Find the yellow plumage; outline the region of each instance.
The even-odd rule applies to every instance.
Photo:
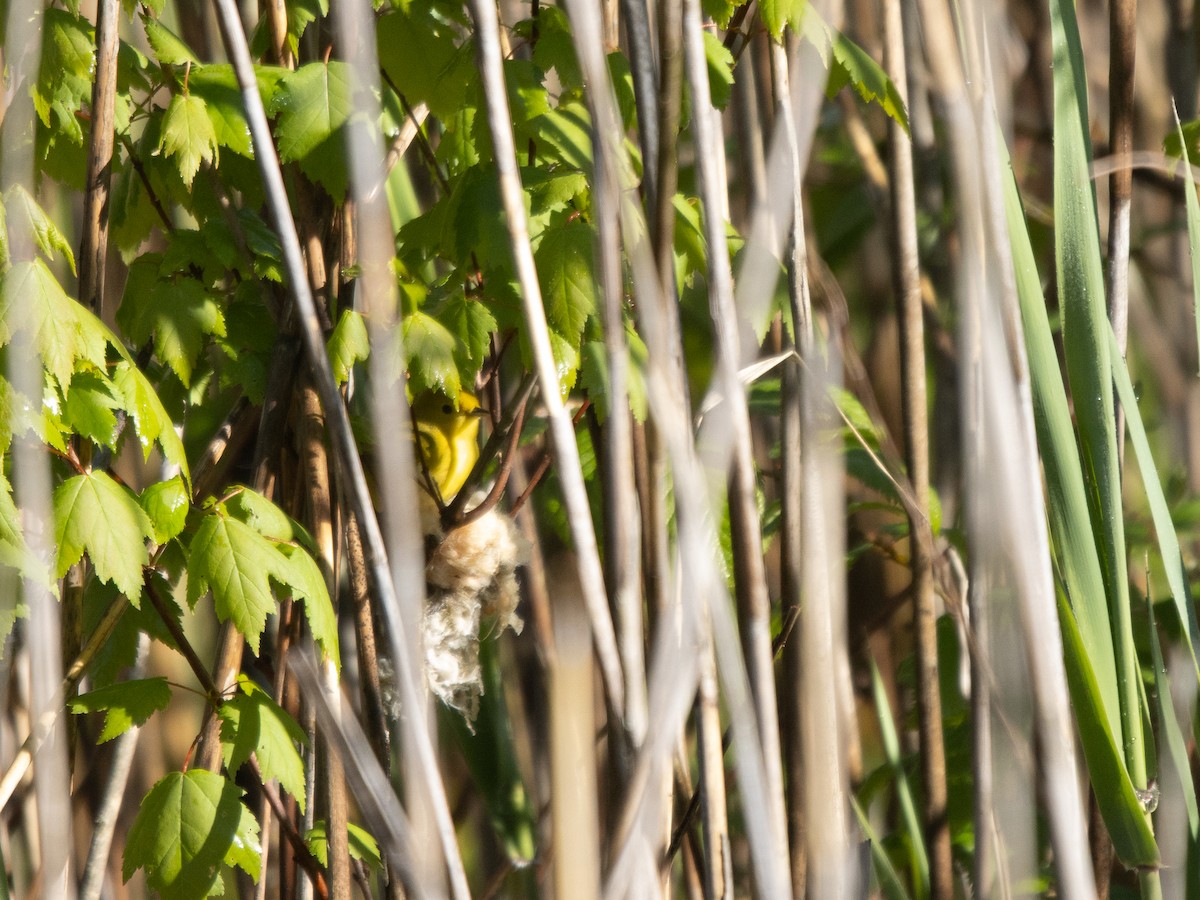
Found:
[[[420,449],[430,476],[444,502],[451,500],[461,489],[479,456],[478,435],[482,411],[476,396],[461,390],[454,400],[442,394],[429,392],[420,395],[413,403],[414,426],[420,442]]]

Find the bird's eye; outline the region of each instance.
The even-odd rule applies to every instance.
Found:
[[[448,403],[442,404],[442,410],[443,414],[447,415],[451,415],[454,411],[452,405]]]

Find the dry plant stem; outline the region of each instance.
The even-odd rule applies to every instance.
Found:
[[[925,829],[930,861],[931,892],[935,900],[949,900],[953,892],[953,875],[947,803],[946,768],[937,659],[936,613],[933,576],[933,538],[928,513],[929,479],[929,448],[925,354],[912,147],[908,134],[895,120],[888,119],[889,167],[893,285],[898,299],[901,348],[901,398],[906,463],[913,496],[908,508],[917,669],[917,694],[922,777],[925,793]],[[886,0],[884,7],[885,66],[906,106],[908,97],[901,0]]]
[[[716,668],[711,644],[703,652],[705,661],[702,669],[696,707],[697,750],[700,763],[700,799],[706,851],[701,861],[704,878],[706,900],[723,900],[734,896],[732,863],[724,769],[724,755],[717,694]]]
[[[374,618],[371,607],[368,580],[359,528],[353,514],[348,514],[346,528],[346,557],[349,569],[350,592],[354,607],[356,643],[359,666],[359,678],[362,687],[367,733],[381,766],[386,770],[390,769],[391,760],[390,737],[380,681],[378,652]]]
[[[1134,115],[1134,77],[1137,0],[1113,0],[1109,5],[1110,19],[1109,97],[1110,149],[1116,165],[1109,178],[1109,230],[1108,237],[1109,315],[1119,346],[1124,354],[1128,332],[1128,311],[1132,158]],[[1118,438],[1123,430],[1123,423],[1118,420]]]
[[[729,510],[739,624],[747,670],[755,702],[767,782],[768,815],[775,842],[776,864],[783,868],[787,858],[786,822],[780,745],[770,631],[770,601],[767,589],[756,493],[757,486],[750,421],[745,394],[736,372],[741,363],[739,340],[741,325],[735,306],[730,260],[726,249],[726,221],[728,217],[724,156],[717,117],[711,101],[698,0],[683,0],[685,68],[693,102],[693,125],[697,154],[698,181],[704,212],[704,229],[709,249],[709,300],[717,346],[717,373],[732,434],[732,459],[728,482]]]
[[[408,710],[423,709],[413,677],[415,665],[408,647],[400,638],[400,607],[381,530],[378,523],[353,433],[327,358],[320,321],[305,275],[297,234],[242,25],[234,0],[214,0],[224,43],[239,82],[256,157],[264,183],[273,222],[277,228],[301,334],[327,421],[335,456],[352,511],[363,529],[365,554],[372,581],[389,625],[402,700]],[[454,896],[465,897],[469,892],[426,721],[418,714],[410,716],[412,752],[416,755],[412,783],[421,785],[433,808],[441,850],[450,873]],[[378,260],[363,250],[364,278],[371,283],[377,281]],[[352,153],[352,182],[357,190],[365,186],[370,173],[363,172]],[[399,572],[403,584],[420,576],[403,563]],[[356,46],[375,46],[373,32]],[[359,237],[365,247],[373,247],[371,234]],[[405,512],[415,508],[415,500]]]
[[[309,380],[301,389],[299,406],[300,420],[301,461],[310,522],[330,597],[336,597],[333,514],[328,460],[323,439],[324,422],[319,399]],[[321,776],[324,782],[327,814],[328,859],[332,892],[336,898],[349,896],[351,877],[347,825],[347,809],[345,783],[340,759],[323,734],[318,733],[318,750],[321,762]],[[322,667],[323,683],[332,704],[340,701],[336,666],[326,659]]]
[[[94,820],[92,837],[81,883],[80,896],[83,900],[99,900],[107,871],[111,846],[135,753],[140,729],[135,725],[117,738],[102,798]],[[149,637],[143,632],[139,637],[136,663],[130,675],[130,681],[144,677],[149,646]]]
[[[114,139],[114,112],[117,82],[117,61],[120,0],[99,0],[97,6],[96,35],[96,53],[91,108],[91,127],[86,173],[82,238],[79,259],[80,300],[99,316],[101,312],[105,285],[109,217],[108,203],[111,180]]]
[[[613,622],[608,608],[602,570],[571,420],[562,400],[543,304],[532,253],[499,48],[499,29],[496,10],[490,0],[472,0],[470,5],[477,30],[476,39],[485,100],[505,213],[542,397],[547,410],[550,434],[575,551],[584,603],[588,613],[607,698],[618,722],[623,722],[625,710],[624,682]]]
[[[781,447],[781,603],[789,615],[801,609],[803,578],[803,524],[804,450],[801,361],[797,358],[785,361],[782,378]],[[802,729],[805,725],[799,690],[803,670],[799,640],[785,646],[783,668],[785,702],[782,706],[783,741],[787,781],[787,820],[790,855],[789,870],[794,897],[805,897],[806,867]],[[812,321],[802,216],[802,184],[790,98],[790,80],[785,48],[772,44],[770,50],[777,126],[785,129],[792,161],[794,187],[793,220],[787,264],[789,294],[795,339],[807,347],[812,347]],[[801,230],[801,240],[797,243],[796,228]]]
[[[62,824],[70,821],[69,771],[63,730],[56,721],[64,694],[58,608],[47,586],[26,578],[20,582],[20,598],[28,609],[25,634],[30,678],[30,708],[37,721],[29,745],[38,744],[38,761],[34,774],[42,887],[45,896],[73,897],[71,830]],[[28,90],[6,91],[3,132],[0,136],[0,194],[18,186],[33,196],[36,192],[33,135],[37,120]],[[4,61],[10,85],[34,85],[40,72],[44,10],[40,4],[8,4],[6,11]],[[41,443],[21,438],[12,442],[12,479],[17,507],[28,522],[52,522],[51,470]],[[14,390],[26,397],[42,397],[44,384],[43,368],[35,347],[9,345],[3,372]],[[33,260],[35,256],[35,237],[24,223],[9,221],[9,261]],[[29,528],[24,535],[34,558],[49,567],[55,552],[43,529]],[[31,314],[32,298],[10,295],[8,313],[18,321]],[[6,614],[18,597],[6,596],[0,599]],[[66,679],[67,691],[78,682]]]
[[[603,299],[601,311],[608,376],[607,395],[608,415],[604,431],[604,514],[606,579],[625,679],[626,713],[624,727],[634,746],[640,743],[648,724],[643,652],[642,601],[639,584],[637,516],[633,464],[632,423],[628,394],[629,353],[625,337],[624,290],[621,254],[620,213],[620,168],[622,164],[610,138],[621,130],[616,111],[612,108],[605,61],[595,40],[600,24],[589,2],[568,2],[580,65],[593,88],[585,94],[594,126],[592,140],[594,164],[593,200],[598,237],[599,281]],[[629,762],[620,751],[628,749],[620,742],[616,759],[620,770],[625,770]]]
[[[658,77],[654,54],[650,18],[647,0],[620,0],[620,7],[628,41],[627,49],[632,71],[638,127],[637,132],[643,160],[657,160],[660,146],[659,125]],[[647,209],[655,209],[659,171],[652,166],[646,166],[642,184]]]

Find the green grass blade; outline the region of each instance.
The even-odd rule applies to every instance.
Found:
[[[1092,665],[1110,730],[1117,735],[1121,731],[1113,642],[1103,577],[1088,509],[1084,478],[1065,389],[1017,185],[1010,168],[1006,181],[1005,204],[1031,381],[1035,426],[1048,494],[1048,514],[1058,569],[1074,612],[1084,646]],[[1007,163],[1007,151],[1002,147],[1003,158]]]
[[[1169,587],[1181,625],[1183,638],[1191,657],[1197,678],[1200,679],[1200,666],[1197,662],[1196,647],[1200,639],[1192,596],[1190,592],[1188,574],[1183,561],[1178,538],[1158,474],[1126,366],[1116,363],[1113,367],[1114,379],[1120,401],[1125,412],[1130,438],[1140,470]],[[1109,330],[1110,349],[1115,359],[1119,359],[1115,335]]]
[[[889,900],[909,900],[909,896],[887,853],[883,848],[878,835],[874,831],[867,816],[856,799],[851,797],[852,806],[864,835],[869,843],[873,865],[882,895]]]
[[[885,757],[894,777],[901,818],[908,833],[915,898],[929,897],[929,863],[923,830],[903,763],[899,738],[885,688],[873,658],[870,663],[872,690],[878,717]]]
[[[1126,763],[1135,784],[1145,784],[1145,767],[1137,687],[1139,672],[1132,635],[1113,395],[1112,372],[1096,209],[1090,174],[1086,80],[1074,7],[1072,0],[1050,0],[1054,77],[1054,164],[1055,252],[1067,371],[1075,407],[1092,522],[1097,539],[1113,631],[1122,743],[1126,750]]]
[[[1200,838],[1200,809],[1193,780],[1186,740],[1180,728],[1170,693],[1168,677],[1164,661],[1153,609],[1153,603],[1147,603],[1150,620],[1149,634],[1156,686],[1155,695],[1155,704],[1158,717],[1161,743],[1165,743],[1167,752],[1178,778],[1187,814],[1189,832],[1193,846]]]
[[[1196,186],[1191,167],[1191,162],[1177,110],[1173,103],[1172,110],[1175,120],[1176,128],[1183,150],[1183,169],[1186,181],[1185,198],[1193,283],[1193,300],[1197,334],[1197,344],[1200,349],[1200,201],[1197,197]]]
[[[1120,747],[1102,712],[1099,688],[1072,611],[1060,593],[1059,608],[1068,681],[1081,742],[1097,801],[1118,857],[1126,867],[1157,866],[1159,854],[1153,834],[1141,808]]]

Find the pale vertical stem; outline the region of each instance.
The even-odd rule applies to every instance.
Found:
[[[280,236],[289,289],[293,297],[300,331],[329,428],[333,450],[352,511],[362,527],[367,564],[387,624],[402,702],[411,713],[404,720],[409,727],[406,748],[413,754],[412,781],[432,808],[440,847],[456,898],[468,896],[469,891],[418,685],[419,656],[406,635],[416,636],[424,588],[422,552],[417,535],[393,530],[396,571],[392,570],[349,420],[326,355],[321,325],[306,277],[297,233],[245,37],[233,0],[214,0],[226,49],[238,79],[255,152],[273,221]],[[359,228],[364,290],[379,301],[371,307],[384,313],[394,307],[395,285],[388,266],[394,249],[385,211],[361,199],[381,177],[383,154],[377,138],[362,138],[353,126],[349,142],[351,183],[356,194],[364,227]],[[389,469],[395,483],[386,486],[389,513],[396,521],[415,520],[416,488],[409,441],[387,441]],[[374,80],[378,71],[371,17],[355,3],[340,3],[335,8],[346,15],[345,30],[361,73]],[[365,120],[376,120],[369,112],[375,96],[368,88],[355,97],[355,105],[367,112]],[[417,607],[405,618],[398,597]],[[398,415],[400,434],[408,426],[401,403]]]
[[[803,376],[801,359],[785,361],[782,379],[783,407],[781,413],[781,601],[784,612],[802,609],[804,574],[804,473],[806,443],[812,436],[803,430]],[[770,57],[777,125],[787,142],[791,165],[793,200],[787,264],[789,298],[795,344],[807,358],[812,355],[813,331],[803,220],[802,187],[798,144],[792,112],[790,75],[786,51],[781,45],[771,43]],[[804,666],[802,642],[797,635],[784,646],[783,717],[789,849],[789,869],[794,896],[805,897],[808,841],[805,814],[803,731],[807,726],[801,689]],[[765,183],[756,203],[766,198]]]
[[[652,163],[658,158],[660,143],[659,123],[660,109],[658,90],[658,79],[647,0],[619,0],[628,42],[628,52],[633,78],[637,116],[637,135],[644,164],[642,185],[647,209],[655,209],[657,195],[658,171]]]
[[[948,900],[954,890],[947,802],[946,769],[937,655],[936,610],[933,579],[933,540],[929,517],[929,447],[925,348],[918,248],[912,146],[908,133],[897,121],[888,119],[889,169],[893,285],[899,305],[901,373],[901,398],[906,463],[912,496],[907,508],[917,668],[917,697],[926,837],[929,852],[932,896],[938,900]],[[906,60],[900,0],[884,0],[885,65],[899,95],[908,106]]]
[[[593,123],[594,184],[592,193],[599,239],[599,280],[603,295],[602,316],[609,382],[607,395],[609,413],[605,430],[605,517],[608,582],[625,680],[626,729],[634,745],[640,743],[647,726],[647,716],[643,651],[642,604],[638,558],[639,537],[633,466],[632,419],[628,402],[628,350],[625,339],[624,286],[620,248],[620,159],[616,157],[610,136],[619,133],[620,126],[608,87],[606,63],[594,38],[601,28],[593,4],[570,2],[568,6],[577,53],[586,80],[599,88],[587,91],[587,100]]]
[[[102,798],[94,822],[91,842],[80,889],[81,900],[99,900],[108,868],[110,851],[138,742],[139,726],[133,726],[117,738]],[[130,680],[144,677],[149,646],[149,636],[143,632],[138,639],[137,659]]]
[[[91,129],[86,172],[83,225],[79,263],[80,301],[99,315],[102,310],[105,282],[108,241],[108,202],[112,171],[114,136],[114,112],[117,82],[117,61],[120,0],[99,0],[97,7],[95,76],[91,105]]]
[[[700,767],[700,794],[705,843],[705,853],[701,861],[705,900],[721,900],[734,896],[734,889],[724,766],[724,753],[718,701],[718,689],[715,663],[711,642],[701,646],[702,664],[696,708],[697,753]]]
[[[1130,230],[1132,197],[1132,155],[1134,119],[1134,72],[1136,45],[1136,22],[1137,0],[1111,0],[1109,7],[1110,42],[1109,81],[1110,153],[1115,157],[1116,166],[1109,178],[1108,285],[1108,312],[1121,354],[1125,354],[1128,339]],[[1118,460],[1124,461],[1124,413],[1118,401],[1115,411]]]
[[[70,822],[70,783],[64,725],[55,714],[62,700],[58,692],[62,676],[61,642],[58,604],[48,589],[31,578],[21,582],[21,598],[27,609],[26,647],[30,666],[30,697],[36,755],[34,779],[41,860],[42,889],[45,896],[72,897],[75,891],[70,872],[72,853],[71,833],[62,823]],[[13,440],[13,481],[16,502],[23,515],[25,541],[34,557],[51,569],[54,556],[50,468],[42,446],[26,438]],[[34,111],[28,90],[23,87],[5,95],[4,128],[0,146],[0,193],[19,186],[33,195],[35,178],[33,147]],[[8,67],[9,85],[24,86],[35,82],[41,61],[43,5],[14,3],[8,5],[4,64]],[[7,375],[15,391],[31,399],[43,396],[43,367],[34,346],[12,346],[7,356]],[[20,219],[7,221],[10,257],[15,261],[32,260],[35,254],[33,236]],[[29,315],[27,298],[18,295],[11,300],[12,322]]]
[[[767,590],[756,494],[757,484],[748,407],[737,373],[741,361],[740,334],[742,326],[735,307],[732,274],[726,240],[728,201],[720,122],[711,103],[699,0],[683,0],[684,64],[692,102],[692,114],[705,233],[709,250],[708,271],[709,300],[717,347],[717,383],[724,402],[718,414],[731,430],[732,452],[728,490],[738,612],[744,657],[754,698],[767,780],[769,809],[761,811],[769,817],[778,867],[783,871],[787,857],[786,820],[770,625],[770,601]]]
[[[600,839],[594,744],[595,724],[592,713],[594,707],[593,668],[589,654],[588,618],[581,605],[573,573],[561,572],[554,582],[565,587],[559,597],[554,622],[554,651],[549,668],[550,716],[551,813],[553,831],[555,896],[594,900],[600,895]]]
[[[603,576],[571,418],[563,402],[531,246],[498,41],[498,24],[495,6],[488,0],[472,0],[470,5],[476,24],[476,39],[488,121],[521,295],[524,315],[549,424],[550,435],[578,566],[583,598],[592,627],[593,637],[608,701],[618,722],[624,722],[625,701],[623,676],[612,619],[608,609]]]
[[[326,450],[323,439],[324,419],[315,389],[309,381],[301,388],[299,416],[300,456],[310,524],[330,596],[336,598],[335,553],[330,477]],[[318,733],[318,750],[320,758],[320,774],[325,786],[329,878],[329,888],[334,897],[349,896],[351,878],[347,826],[347,808],[344,778],[341,761],[331,743],[323,733]],[[340,692],[337,666],[327,659],[322,662],[322,683],[328,702],[340,716]]]

